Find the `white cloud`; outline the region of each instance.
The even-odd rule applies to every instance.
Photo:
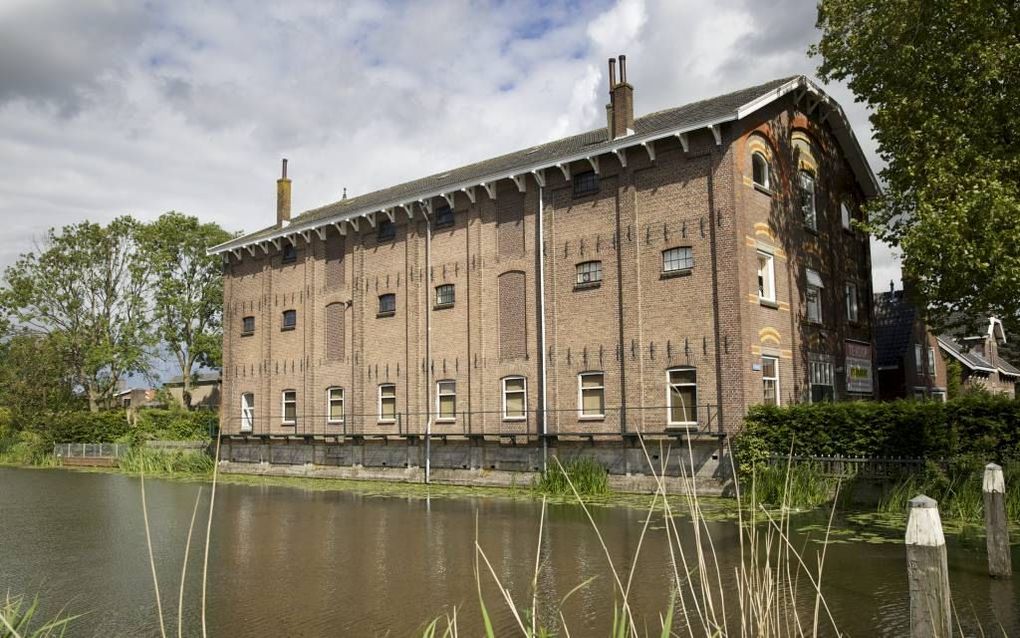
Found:
[[[8,2],[0,6],[0,214],[5,223],[0,265],[9,263],[47,229],[87,218],[103,221],[125,213],[147,219],[174,208],[237,230],[259,229],[273,221],[279,157],[290,157],[296,212],[336,200],[345,186],[353,195],[603,124],[606,98],[605,59],[626,52],[638,115],[770,79],[814,70],[804,51],[815,37],[813,6],[793,0],[778,8],[737,0],[716,3],[627,0],[527,6],[514,2],[345,3],[289,2],[255,11],[248,2],[183,0],[158,6],[114,0]],[[866,151],[875,159],[865,114],[843,87],[828,87],[846,109]],[[876,289],[883,289],[896,268],[889,256],[875,251]]]

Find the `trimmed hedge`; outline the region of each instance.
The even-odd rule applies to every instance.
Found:
[[[943,403],[907,401],[885,402],[855,402],[797,405],[787,407],[757,406],[751,408],[735,441],[740,465],[761,460],[770,455],[788,455],[792,449],[793,456],[848,456],[946,459],[966,455],[1001,462],[1020,458],[1020,401],[1001,397],[974,394]]]
[[[139,411],[135,426],[130,422],[127,413],[121,410],[95,412],[81,411],[40,415],[34,424],[27,429],[39,433],[46,444],[61,443],[136,442],[146,440],[197,440],[208,439],[218,424],[218,413],[206,411],[187,412],[183,410],[147,409]]]

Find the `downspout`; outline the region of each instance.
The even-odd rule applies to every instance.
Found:
[[[539,343],[540,371],[541,381],[540,385],[541,397],[540,401],[541,409],[541,417],[539,421],[539,431],[542,442],[543,466],[543,471],[547,470],[548,451],[547,428],[546,418],[547,414],[547,358],[545,350],[546,339],[545,298],[544,237],[544,187],[539,186],[538,193],[538,244],[537,248],[538,260],[539,288]]]
[[[428,290],[431,280],[431,222],[424,206],[421,206],[422,212],[426,224],[425,261],[425,271],[424,275],[426,291],[424,296],[425,310],[426,336],[425,352],[426,358],[425,372],[426,382],[426,412],[427,416],[425,440],[425,483],[430,484],[431,462],[430,452],[432,419],[431,388],[431,347],[430,294]]]

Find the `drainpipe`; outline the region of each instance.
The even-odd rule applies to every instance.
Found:
[[[539,422],[543,456],[543,471],[547,471],[548,450],[547,435],[547,359],[545,349],[546,340],[545,331],[546,326],[545,313],[545,285],[544,262],[544,187],[539,186],[538,193],[538,247],[537,245],[539,280],[539,349],[541,384],[541,418]]]
[[[426,223],[425,262],[425,298],[426,345],[425,349],[426,359],[425,373],[426,379],[426,411],[427,417],[425,446],[426,450],[425,469],[425,483],[430,484],[431,462],[430,452],[432,419],[431,386],[431,322],[430,318],[431,308],[429,304],[430,298],[429,288],[431,280],[431,221],[425,207],[421,206],[422,213]]]

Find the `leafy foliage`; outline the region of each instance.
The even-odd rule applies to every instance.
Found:
[[[34,415],[44,411],[75,409],[83,407],[83,399],[73,392],[74,382],[71,373],[66,366],[60,340],[48,335],[33,334],[25,332],[14,335],[0,344],[0,405],[5,406],[10,420],[14,423],[24,423]]]
[[[845,80],[858,99],[868,105],[881,157],[888,163],[881,173],[886,192],[870,205],[870,230],[902,250],[905,277],[909,277],[936,324],[948,324],[953,313],[960,310],[973,318],[986,313],[1002,317],[1010,329],[1020,327],[1020,143],[1020,28],[1020,3],[995,0],[977,0],[966,2],[919,2],[912,0],[821,0],[817,22],[824,35],[811,52],[822,57],[819,74],[825,80]]]

